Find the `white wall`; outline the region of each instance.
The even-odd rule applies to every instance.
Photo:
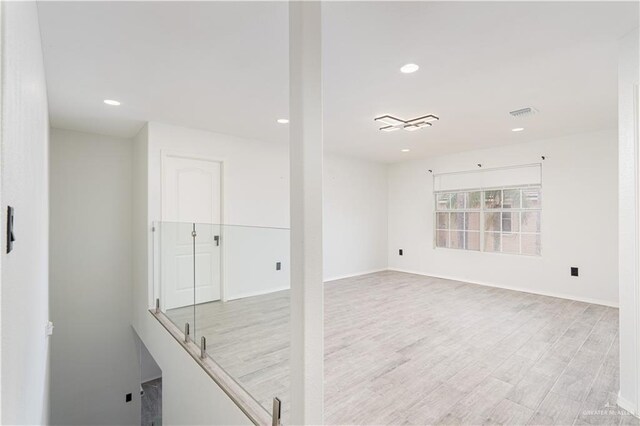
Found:
[[[153,260],[151,255],[153,246],[151,229],[152,219],[150,215],[149,168],[148,126],[145,126],[134,139],[133,156],[133,325],[136,332],[155,360],[162,371],[163,383],[163,422],[170,425],[217,424],[233,425],[250,424],[249,420],[204,371],[148,311],[154,297],[149,291],[149,285],[152,279],[150,273]]]
[[[619,206],[619,278],[620,300],[620,394],[619,403],[629,411],[640,414],[639,398],[640,377],[638,369],[640,352],[638,351],[639,331],[638,317],[640,309],[640,297],[638,271],[638,239],[640,230],[638,226],[638,193],[639,183],[638,156],[640,152],[638,146],[638,111],[634,104],[640,74],[638,33],[637,29],[621,40],[619,70]]]
[[[51,205],[50,218],[51,229],[50,252],[51,314],[56,328],[51,350],[51,423],[56,424],[138,424],[140,415],[139,380],[136,342],[131,328],[132,310],[132,263],[131,258],[132,204],[132,141],[128,140],[65,130],[51,129],[50,192]],[[133,393],[133,402],[125,403],[126,393]]]
[[[225,224],[289,228],[289,179],[288,148],[286,144],[280,145],[158,123],[149,123],[149,137],[150,215],[153,220],[161,220],[161,153],[168,151],[219,159],[224,162],[224,195],[223,220]],[[324,159],[324,276],[326,280],[384,269],[387,265],[386,249],[387,229],[387,216],[386,165],[327,154]],[[230,299],[289,288],[288,231],[227,227],[224,248],[226,295]],[[282,271],[275,271],[275,261],[282,261]]]
[[[618,306],[617,237],[617,148],[615,131],[604,131],[491,149],[474,151],[393,165],[389,171],[389,268],[537,293]],[[543,154],[547,158],[543,163],[542,256],[534,257],[433,248],[433,221],[434,201],[430,169],[437,173],[477,169],[477,162],[488,168],[540,162]],[[578,266],[581,274],[578,278],[570,276],[570,266]],[[397,255],[400,248],[404,249],[404,256]]]
[[[35,2],[2,2],[2,156],[1,218],[2,228],[0,244],[2,269],[1,310],[2,338],[1,382],[2,394],[2,424],[47,424],[49,419],[48,377],[49,367],[49,344],[44,330],[49,319],[48,280],[48,114],[44,71],[37,12]],[[5,226],[7,205],[15,206],[15,245],[12,253],[6,254]]]
[[[388,225],[387,206],[387,165],[325,154],[324,162],[323,215],[323,241],[324,277],[325,281],[387,269],[387,229]]]
[[[138,358],[140,365],[140,384],[145,383],[152,380],[157,379],[162,377],[162,372],[160,368],[146,347],[141,340],[137,337],[139,351]]]
[[[289,252],[290,240],[290,233],[288,229],[278,228],[266,228],[235,226],[223,226],[222,241],[224,264],[225,299],[229,300],[258,295],[290,288],[290,256]],[[282,269],[277,270],[276,265],[279,261]]]
[[[153,221],[161,221],[161,154],[168,152],[201,156],[222,161],[223,165],[223,223],[230,225],[246,225],[258,227],[270,227],[289,228],[289,191],[287,146],[249,140],[232,136],[151,122],[149,126],[149,187],[150,195],[149,214]],[[223,231],[222,241],[225,294],[227,299],[249,296],[289,288],[289,276],[288,231],[281,229],[267,229],[226,226]],[[276,261],[282,261],[282,270],[276,271]]]
[[[149,125],[149,139],[150,213],[155,220],[161,220],[161,152],[165,151],[210,157],[222,160],[224,164],[223,190],[224,194],[223,218],[224,223],[238,225],[288,227],[289,223],[288,196],[288,145],[271,144],[227,135],[152,122]]]

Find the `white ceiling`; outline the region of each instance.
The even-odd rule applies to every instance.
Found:
[[[326,150],[385,162],[389,162],[615,127],[617,120],[617,40],[638,25],[638,2],[335,2],[323,4],[324,129]],[[287,2],[40,2],[39,7],[52,126],[129,137],[133,136],[145,121],[158,121],[273,142],[286,142],[289,130],[275,120],[288,115],[288,21]],[[387,113],[406,119],[433,113],[441,118],[433,127],[414,132],[379,132],[373,117]],[[541,113],[526,119],[510,118],[508,111],[529,106],[537,107]],[[398,69],[410,61],[420,65],[420,70],[407,76]],[[120,108],[103,105],[103,98],[122,101]],[[526,127],[521,133],[510,132],[512,127]],[[411,148],[411,153],[400,153],[401,148]]]

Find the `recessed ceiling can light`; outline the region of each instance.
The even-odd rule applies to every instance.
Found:
[[[282,119],[278,119],[277,122],[281,124],[288,124],[289,122],[289,120],[288,119],[280,118]]]
[[[120,102],[115,100],[105,99],[103,102],[108,105],[113,106],[118,106],[122,104]]]
[[[401,152],[405,153],[410,152],[410,149],[402,149]]]
[[[409,63],[410,64],[406,64],[400,68],[400,71],[403,73],[407,74],[415,72],[419,69],[419,66],[417,64]]]
[[[513,128],[512,131],[515,132],[520,132],[524,130],[524,128],[520,128],[522,127],[518,128]]]

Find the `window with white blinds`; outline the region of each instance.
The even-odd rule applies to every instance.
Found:
[[[444,248],[537,256],[541,256],[541,219],[542,199],[541,186],[510,187],[463,191],[435,191],[435,247]]]

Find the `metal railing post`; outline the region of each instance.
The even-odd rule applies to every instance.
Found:
[[[206,340],[205,336],[202,336],[201,339],[201,355],[200,355],[202,359],[205,359],[207,354],[206,353]]]
[[[272,426],[280,426],[281,424],[281,402],[278,397],[274,397],[273,401],[272,420]]]
[[[185,343],[189,343],[190,339],[190,327],[188,322],[185,323],[184,336],[184,341]]]
[[[155,308],[155,313],[158,314],[160,313],[160,302],[159,298],[156,299]]]

